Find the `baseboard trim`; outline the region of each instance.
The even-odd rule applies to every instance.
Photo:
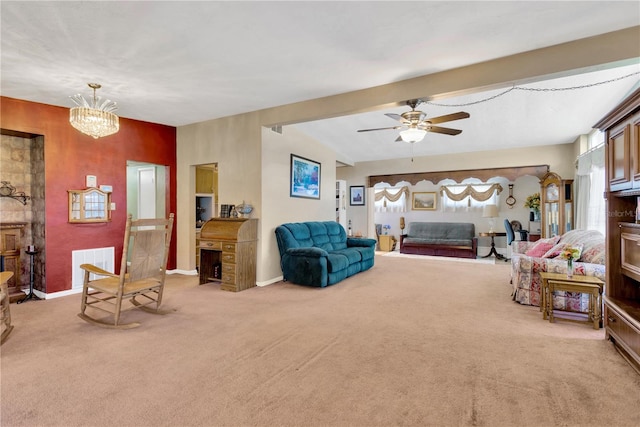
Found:
[[[271,284],[279,282],[283,280],[283,276],[278,276],[278,277],[268,280],[269,281],[256,282],[256,285],[260,287],[271,285]]]
[[[194,276],[198,275],[198,271],[194,269],[195,270],[187,270],[176,269],[172,270],[167,270],[166,274],[171,275],[176,274],[189,275]]]

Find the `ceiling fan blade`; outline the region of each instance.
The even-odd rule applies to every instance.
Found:
[[[470,117],[469,113],[463,112],[457,112],[459,113],[454,113],[446,115],[426,119],[426,121],[431,123],[432,124],[436,124],[451,121],[468,118]]]
[[[385,113],[385,115],[393,119],[404,123],[406,121],[404,117],[398,114],[392,113]]]
[[[394,127],[377,128],[369,129],[365,129],[357,130],[357,132],[367,132],[372,131],[389,130],[393,130],[402,128],[404,126],[392,126]]]
[[[396,140],[394,141],[397,142],[403,142],[403,140],[401,136],[398,136]]]
[[[461,133],[463,131],[456,129],[447,128],[435,126],[429,126],[424,129],[428,131],[429,132],[438,133],[450,135],[457,135]]]

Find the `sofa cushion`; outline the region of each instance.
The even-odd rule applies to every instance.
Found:
[[[337,253],[329,253],[327,257],[327,263],[328,273],[332,273],[347,269],[350,263],[348,258],[343,254]]]
[[[283,247],[287,248],[296,247],[318,247],[327,251],[331,251],[346,248],[346,234],[340,224],[336,222],[304,222],[302,223],[289,223],[281,225],[290,231],[291,235],[283,234],[282,238],[287,240],[283,242]]]
[[[350,248],[344,248],[346,249],[336,250],[329,253],[334,254],[339,254],[343,255],[348,259],[348,263],[351,264],[357,263],[361,261],[362,260],[362,256],[360,252],[360,251]]]
[[[548,251],[555,246],[560,238],[559,236],[553,236],[555,237],[540,239],[534,243],[532,247],[528,249],[525,253],[525,255],[533,257],[541,257]]]
[[[594,245],[587,249],[583,251],[582,255],[579,261],[588,263],[601,264],[605,265],[605,245],[604,241],[595,245]]]
[[[582,230],[578,229],[565,233],[557,244],[543,255],[542,258],[556,258],[567,247],[577,248],[581,249],[582,254],[578,261],[585,262],[589,262],[599,264],[604,264],[604,236],[599,231],[593,230]],[[588,261],[584,261],[584,254],[587,253],[587,259],[592,259],[597,262]]]
[[[475,236],[475,225],[472,223],[460,223],[438,222],[410,222],[408,229],[407,236],[411,238],[421,238],[454,240],[471,239]]]
[[[542,255],[540,256],[543,258],[554,258],[558,256],[565,248],[573,246],[571,244],[563,242],[559,242]]]
[[[472,247],[472,239],[445,239],[427,238],[411,237],[407,237],[403,239],[405,245],[415,244],[426,245],[435,245],[458,246],[463,246]]]

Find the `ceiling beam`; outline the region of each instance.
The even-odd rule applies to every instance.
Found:
[[[625,29],[534,50],[454,69],[352,92],[304,101],[258,111],[263,126],[286,125],[390,108],[404,104],[409,99],[439,100],[451,97],[484,91],[579,74],[590,71],[600,70],[637,62],[640,50],[640,25]]]

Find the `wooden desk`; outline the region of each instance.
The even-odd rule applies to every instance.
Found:
[[[540,275],[542,279],[541,298],[541,302],[540,306],[543,313],[543,319],[548,319],[551,323],[555,322],[553,303],[553,295],[555,291],[559,291],[585,293],[589,295],[589,310],[587,322],[589,323],[593,322],[594,329],[599,329],[602,316],[602,295],[604,283],[599,279],[593,276],[574,275],[569,279],[566,274],[557,273],[541,272]],[[566,318],[565,320],[583,322],[583,320]]]
[[[490,252],[486,255],[481,258],[486,258],[492,255],[494,255],[496,259],[507,261],[508,259],[496,251],[494,238],[497,236],[502,237],[506,236],[506,232],[484,232],[479,234],[480,237],[491,237],[491,248]]]

